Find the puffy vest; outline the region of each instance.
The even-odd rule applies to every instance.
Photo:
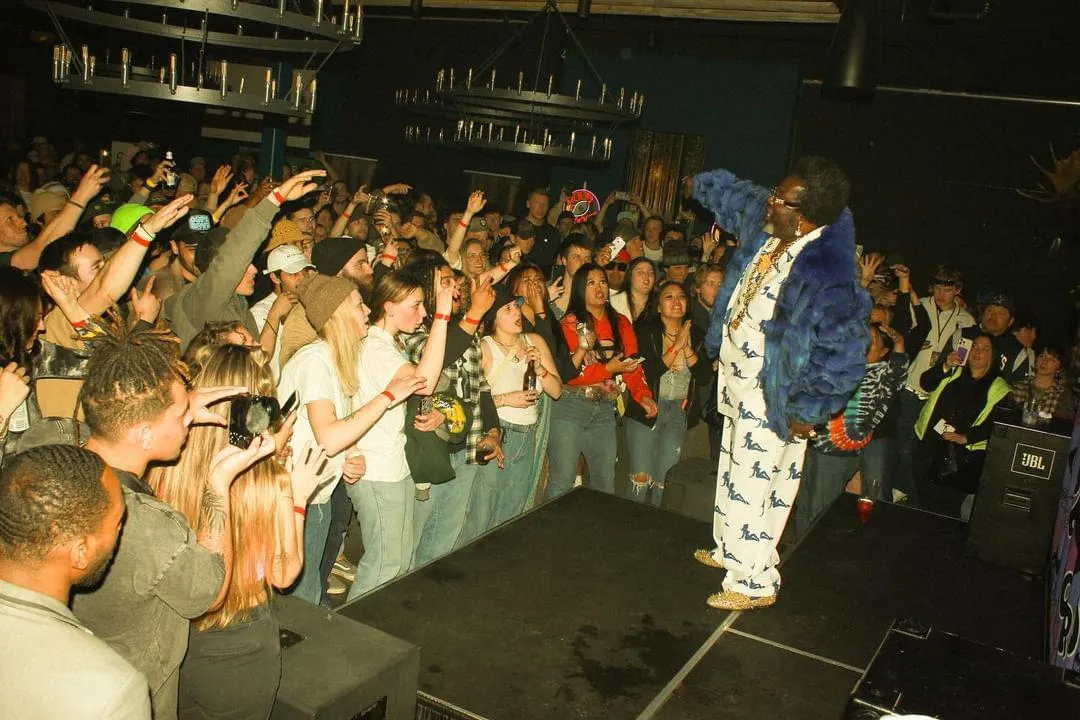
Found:
[[[922,409],[914,428],[916,436],[922,441],[937,402],[945,387],[959,377],[964,368],[959,367],[943,380],[930,394]],[[996,404],[1008,394],[1010,389],[1008,383],[1000,377],[996,377],[993,381],[987,393],[986,403],[972,424],[972,427],[978,426],[986,421]],[[986,450],[987,441],[983,440],[978,442],[966,444],[965,448],[970,451]]]

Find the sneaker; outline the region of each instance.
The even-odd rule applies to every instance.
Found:
[[[760,597],[752,597],[733,591],[723,591],[709,596],[706,603],[713,608],[732,611],[737,611],[764,608],[774,605],[776,601],[776,595]]]
[[[342,580],[333,574],[330,575],[328,585],[327,594],[331,596],[336,596],[345,595],[348,591],[349,586]]]
[[[350,583],[355,580],[356,570],[356,565],[350,562],[343,554],[338,556],[333,566],[331,573]]]
[[[702,564],[712,568],[722,569],[723,565],[715,560],[713,553],[713,551],[707,548],[701,548],[694,551],[693,558]]]

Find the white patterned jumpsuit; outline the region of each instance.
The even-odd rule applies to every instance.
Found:
[[[766,405],[761,377],[766,349],[762,323],[774,317],[778,294],[798,254],[821,232],[821,227],[791,244],[761,278],[760,290],[751,297],[738,327],[731,326],[746,298],[742,297],[760,260],[779,245],[778,238],[770,238],[747,267],[730,300],[719,356],[718,409],[725,417],[713,519],[714,559],[727,570],[721,589],[753,597],[776,595],[780,585],[777,547],[799,487],[806,446],[806,440],[782,438],[766,427]]]

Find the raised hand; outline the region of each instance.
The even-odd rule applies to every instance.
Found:
[[[150,324],[154,324],[160,312],[162,303],[160,299],[154,295],[152,291],[155,280],[155,276],[150,276],[141,295],[136,287],[132,287],[130,291],[130,298],[131,304],[138,318]]]
[[[234,206],[244,201],[249,197],[247,182],[241,182],[236,184],[224,204],[225,206],[230,207]]]
[[[455,288],[452,283],[445,287],[439,287],[436,292],[435,313],[449,315],[452,311]]]
[[[548,297],[550,302],[555,302],[565,293],[564,278],[560,276],[547,286]]]
[[[318,185],[313,181],[317,178],[324,178],[328,173],[324,170],[310,170],[295,174],[278,186],[275,192],[286,201],[296,200],[317,189]]]
[[[210,425],[227,426],[226,418],[209,410],[209,406],[226,399],[249,393],[248,387],[238,386],[221,386],[217,387],[201,388],[189,394],[190,413],[192,417],[192,423],[197,425],[202,424]]]
[[[76,189],[72,195],[72,199],[80,204],[85,205],[94,199],[109,182],[109,170],[107,166],[100,166],[92,164],[82,177]]]
[[[473,318],[480,318],[490,310],[494,303],[496,297],[490,274],[486,274],[482,279],[478,280],[475,279],[471,281],[471,300],[468,315]]]
[[[404,183],[393,183],[382,188],[383,195],[400,194],[406,194],[412,190],[412,186]]]
[[[67,317],[71,311],[77,310],[80,292],[78,283],[76,279],[53,270],[46,270],[41,272],[41,282],[44,290]]]
[[[486,204],[486,200],[484,192],[481,190],[477,190],[469,195],[466,207],[466,213],[471,216],[476,214],[483,210]]]
[[[211,180],[209,189],[211,194],[217,196],[226,188],[231,181],[233,176],[233,172],[230,166],[226,165],[221,165],[216,170]]]
[[[173,225],[189,211],[189,201],[193,198],[189,193],[175,198],[169,203],[153,214],[144,218],[141,222],[142,226],[148,231],[155,234]]]
[[[325,449],[309,442],[291,462],[290,475],[294,505],[298,507],[305,507],[316,490],[323,482],[321,476],[327,461]]]
[[[211,461],[210,474],[210,482],[220,493],[224,495],[235,479],[257,462],[273,454],[275,447],[273,439],[266,435],[259,435],[254,438],[248,448],[244,449],[228,445],[218,452]]]
[[[174,162],[166,159],[161,161],[156,167],[150,179],[150,181],[156,185],[164,182],[169,172],[173,170],[175,166]]]

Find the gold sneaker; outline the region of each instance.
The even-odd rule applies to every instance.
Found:
[[[693,556],[695,560],[702,564],[712,568],[722,569],[723,565],[715,560],[712,549],[702,548],[694,551]]]
[[[733,611],[749,610],[768,607],[774,605],[776,601],[776,595],[757,597],[752,597],[733,591],[723,591],[709,596],[706,603],[711,607],[718,609]]]

